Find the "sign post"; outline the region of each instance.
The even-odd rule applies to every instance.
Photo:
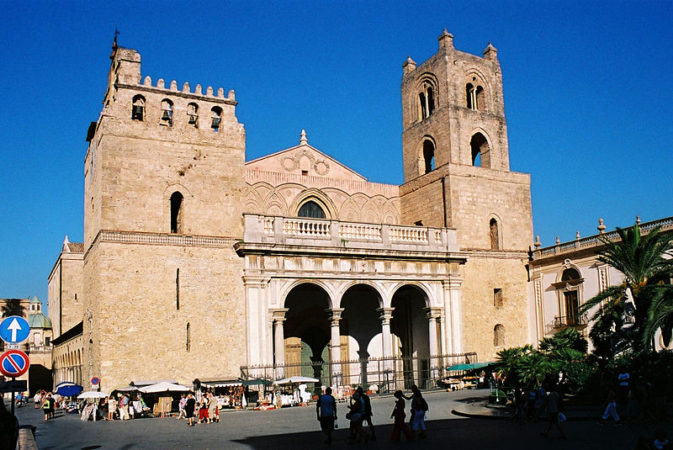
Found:
[[[23,317],[17,316],[9,316],[0,322],[0,338],[11,346],[23,342],[28,338],[30,331],[30,327],[27,321]],[[22,375],[28,370],[29,364],[29,359],[27,355],[18,349],[13,349],[7,351],[0,356],[0,372],[7,376],[12,378],[12,382],[15,382],[15,378]],[[15,412],[15,391],[11,390],[11,412],[13,416]]]

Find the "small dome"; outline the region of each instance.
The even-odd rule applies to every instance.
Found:
[[[40,303],[41,305],[41,301],[37,298],[39,297],[35,296],[31,299],[30,303],[32,304],[36,303]]]
[[[28,323],[31,328],[52,328],[52,324],[49,318],[41,313],[36,313],[28,315]]]

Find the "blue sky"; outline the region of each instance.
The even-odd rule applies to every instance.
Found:
[[[437,51],[437,37],[445,27],[451,32],[457,49],[480,55],[490,40],[498,48],[503,74],[511,169],[531,174],[535,234],[540,235],[543,245],[552,245],[557,234],[563,241],[595,233],[598,217],[603,217],[608,228],[631,225],[638,214],[646,221],[673,215],[673,88],[673,1],[445,1],[415,1],[141,2],[2,2],[0,18],[0,147],[3,162],[0,166],[0,297],[38,296],[46,301],[47,279],[66,233],[72,241],[82,241],[83,165],[88,123],[97,120],[105,87],[113,31],[120,29],[119,44],[141,51],[143,76],[161,78],[236,90],[238,119],[247,127],[247,160],[298,144],[300,129],[306,128],[310,143],[374,182],[402,183],[400,85],[403,63],[408,55],[420,63]]]

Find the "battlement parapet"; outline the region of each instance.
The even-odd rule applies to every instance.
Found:
[[[204,100],[211,102],[221,102],[236,105],[235,92],[233,89],[229,90],[226,96],[224,94],[224,88],[220,87],[215,92],[212,86],[208,86],[204,94],[201,84],[197,84],[192,91],[189,82],[184,82],[181,89],[178,89],[178,84],[176,80],[172,80],[167,88],[164,78],[157,79],[156,84],[152,86],[152,78],[146,75],[143,80],[137,84],[117,83],[117,87],[142,90],[143,91],[157,93],[164,93],[181,97]]]

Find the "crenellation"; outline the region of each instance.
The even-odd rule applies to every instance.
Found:
[[[184,82],[182,90],[183,93],[190,93],[190,86],[188,82]]]
[[[150,76],[146,76],[144,79],[143,84],[144,86],[151,87],[152,85],[152,81]]]
[[[212,86],[208,86],[206,90],[206,96],[211,97],[213,96],[213,90]]]
[[[199,84],[197,84],[195,88],[195,92],[193,92],[197,95],[203,95],[202,92],[202,86]]]
[[[177,84],[176,80],[172,80],[170,84],[170,90],[172,91],[176,91],[177,93]]]
[[[159,78],[157,81],[157,83],[156,87],[159,89],[165,89],[165,82],[163,78]]]

